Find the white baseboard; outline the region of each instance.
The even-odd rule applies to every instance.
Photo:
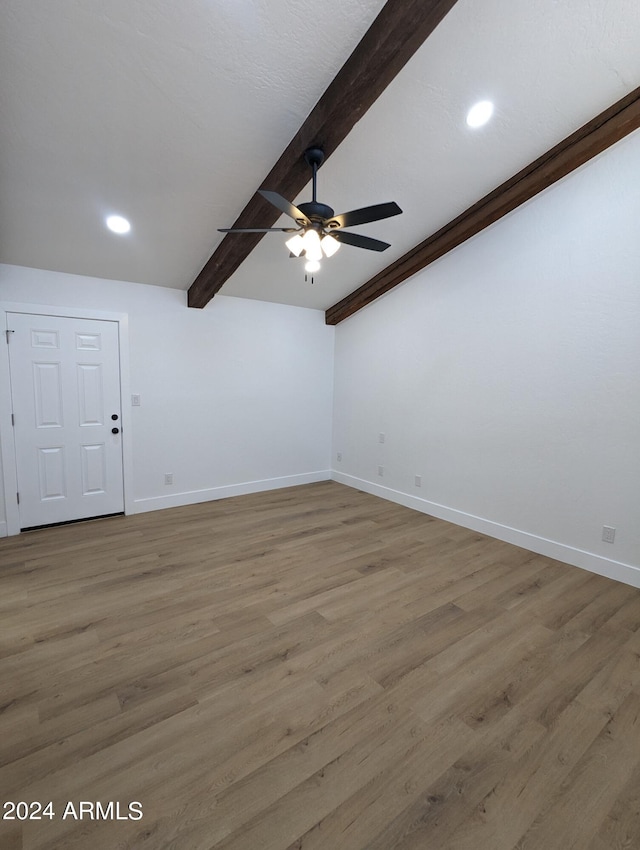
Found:
[[[331,479],[331,470],[320,470],[320,471],[276,478],[253,481],[194,491],[190,491],[134,500],[132,513],[140,513],[222,499],[230,497],[324,481]]]
[[[8,528],[7,523],[6,521],[2,521],[1,523],[0,521],[0,538],[8,536]]]
[[[498,523],[414,496],[365,480],[333,470],[331,477],[335,481],[430,515],[473,530],[537,553],[636,587],[640,587],[640,568],[604,557]]]

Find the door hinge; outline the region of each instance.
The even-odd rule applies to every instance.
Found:
[[[17,502],[19,506],[20,503],[19,492],[18,491],[16,495],[17,497]]]
[[[6,341],[9,345],[10,335],[16,332],[13,330],[7,329],[5,332],[6,336]]]
[[[11,413],[11,423],[14,428],[15,426],[15,414],[13,413]]]

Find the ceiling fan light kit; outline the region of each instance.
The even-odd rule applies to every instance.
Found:
[[[285,243],[290,252],[290,256],[306,258],[306,271],[318,271],[322,257],[332,257],[342,244],[380,252],[391,246],[380,240],[342,230],[352,226],[376,221],[403,213],[395,202],[379,204],[336,215],[330,206],[317,201],[317,171],[324,161],[324,151],[317,146],[305,150],[304,159],[312,169],[312,201],[295,206],[278,193],[272,190],[260,189],[259,193],[279,210],[294,220],[296,227],[284,228],[220,228],[219,232],[232,233],[281,232],[294,233]]]

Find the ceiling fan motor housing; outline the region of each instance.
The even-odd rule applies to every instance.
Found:
[[[305,214],[310,221],[324,222],[328,219],[332,218],[334,214],[334,210],[328,205],[315,201],[309,202],[298,204],[298,209]]]

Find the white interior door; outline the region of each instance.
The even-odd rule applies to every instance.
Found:
[[[20,527],[25,528],[117,513],[124,511],[118,322],[16,313],[8,313],[9,353],[18,481]]]

